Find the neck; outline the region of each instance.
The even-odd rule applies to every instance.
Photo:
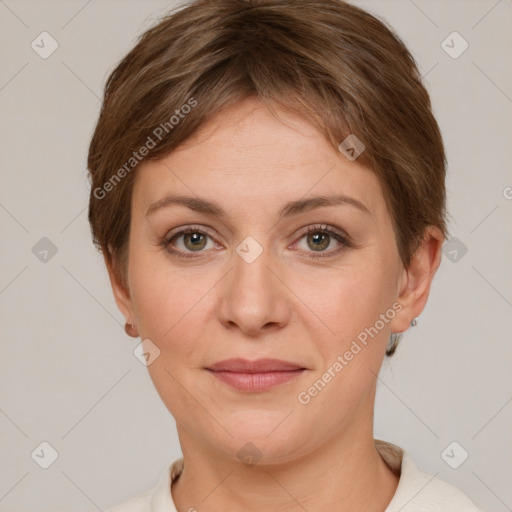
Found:
[[[399,479],[386,465],[376,449],[371,428],[363,436],[360,430],[353,436],[347,434],[325,443],[323,447],[305,456],[286,463],[247,466],[218,452],[213,453],[203,447],[199,451],[197,443],[192,441],[184,431],[178,427],[178,431],[186,465],[181,476],[172,484],[172,495],[178,511],[183,512],[196,509],[205,512],[222,510],[254,512],[264,510],[269,512],[278,511],[316,510],[380,512],[386,508],[394,495]],[[189,451],[186,447],[195,447]]]

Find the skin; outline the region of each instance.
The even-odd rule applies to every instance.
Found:
[[[373,414],[376,384],[390,332],[404,332],[424,308],[441,256],[442,233],[430,226],[408,269],[404,268],[398,254],[392,223],[377,176],[357,161],[350,162],[303,119],[281,112],[279,121],[259,100],[250,99],[226,110],[206,123],[193,137],[162,160],[144,162],[138,170],[133,190],[126,291],[108,268],[116,301],[127,322],[134,322],[142,340],[150,339],[161,353],[147,368],[159,395],[175,419],[185,464],[183,473],[171,488],[178,511],[289,511],[309,510],[384,511],[395,491],[399,479],[386,466],[376,450],[373,437]],[[219,382],[205,367],[231,357],[254,359],[269,357],[297,363],[307,369],[298,378],[265,392],[245,393]],[[357,335],[398,302],[402,308],[306,406],[298,402],[297,395],[306,390],[348,349]],[[280,219],[277,212],[288,202],[336,192],[360,201],[368,211],[347,204],[318,207]],[[226,211],[226,219],[176,204],[147,213],[149,207],[171,193],[212,200]],[[300,229],[317,224],[327,224],[350,238],[347,246],[332,236],[319,243]],[[194,241],[181,234],[169,246],[194,257],[178,258],[163,243],[178,228],[196,225],[207,237]],[[247,263],[235,250],[248,235],[254,238],[264,251],[251,263]],[[241,463],[236,453],[250,441],[262,455],[255,466]]]

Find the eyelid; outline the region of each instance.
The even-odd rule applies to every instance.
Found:
[[[164,242],[169,243],[172,238],[177,235],[181,235],[187,232],[197,232],[208,235],[215,241],[217,241],[215,236],[212,233],[213,230],[207,226],[201,225],[195,225],[193,224],[191,225],[180,226],[175,228],[169,232],[164,236]]]
[[[313,224],[301,229],[297,235],[295,235],[296,241],[291,245],[294,246],[306,235],[310,233],[321,232],[326,233],[331,237],[341,244],[341,247],[327,251],[303,251],[299,249],[299,252],[304,252],[308,254],[308,257],[313,259],[335,257],[343,251],[354,246],[352,240],[346,232],[328,224],[323,223],[321,224]]]
[[[349,236],[343,231],[335,227],[328,224],[323,223],[321,224],[312,224],[305,227],[300,230],[295,236],[301,237],[312,232],[325,232],[338,235],[339,237],[344,239],[349,240]]]
[[[352,246],[352,242],[349,236],[343,231],[333,226],[324,223],[320,224],[318,223],[306,226],[298,231],[294,236],[294,242],[288,248],[295,245],[306,235],[313,232],[323,232],[335,238],[338,242],[342,244],[342,248],[326,251],[305,251],[299,250],[299,252],[308,253],[312,258],[327,257],[337,254],[344,249]],[[218,244],[217,237],[213,235],[210,228],[206,226],[193,224],[177,227],[166,234],[161,245],[172,253],[183,255],[194,255],[195,251],[183,251],[175,249],[167,249],[171,244],[172,239],[177,236],[181,236],[190,232],[196,232],[206,235],[211,238],[214,243]],[[197,251],[198,255],[206,251]],[[182,256],[185,257],[195,257],[193,256]]]

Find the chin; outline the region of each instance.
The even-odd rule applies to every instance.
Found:
[[[256,463],[260,465],[285,463],[293,460],[308,452],[308,444],[303,441],[307,435],[306,429],[295,428],[297,420],[296,414],[291,414],[286,418],[290,411],[267,411],[259,409],[254,410],[234,413],[229,419],[218,418],[220,423],[228,430],[232,437],[224,432],[221,439],[215,439],[210,442],[223,452],[226,456],[237,459],[249,465]],[[212,434],[204,432],[205,435]]]

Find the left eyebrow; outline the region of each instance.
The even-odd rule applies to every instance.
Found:
[[[307,211],[317,207],[345,205],[352,206],[368,214],[371,214],[370,210],[360,201],[352,197],[344,195],[320,195],[294,201],[288,203],[279,211],[279,219]]]
[[[370,210],[360,201],[352,197],[344,195],[322,195],[318,196],[314,196],[289,202],[279,210],[278,218],[280,219],[308,211],[315,208],[327,206],[334,206],[345,205],[354,207],[368,214],[371,214]],[[225,219],[227,214],[220,205],[205,199],[195,197],[176,195],[169,195],[151,204],[146,213],[146,218],[157,210],[175,205],[181,205],[189,208],[197,212],[210,214]]]

